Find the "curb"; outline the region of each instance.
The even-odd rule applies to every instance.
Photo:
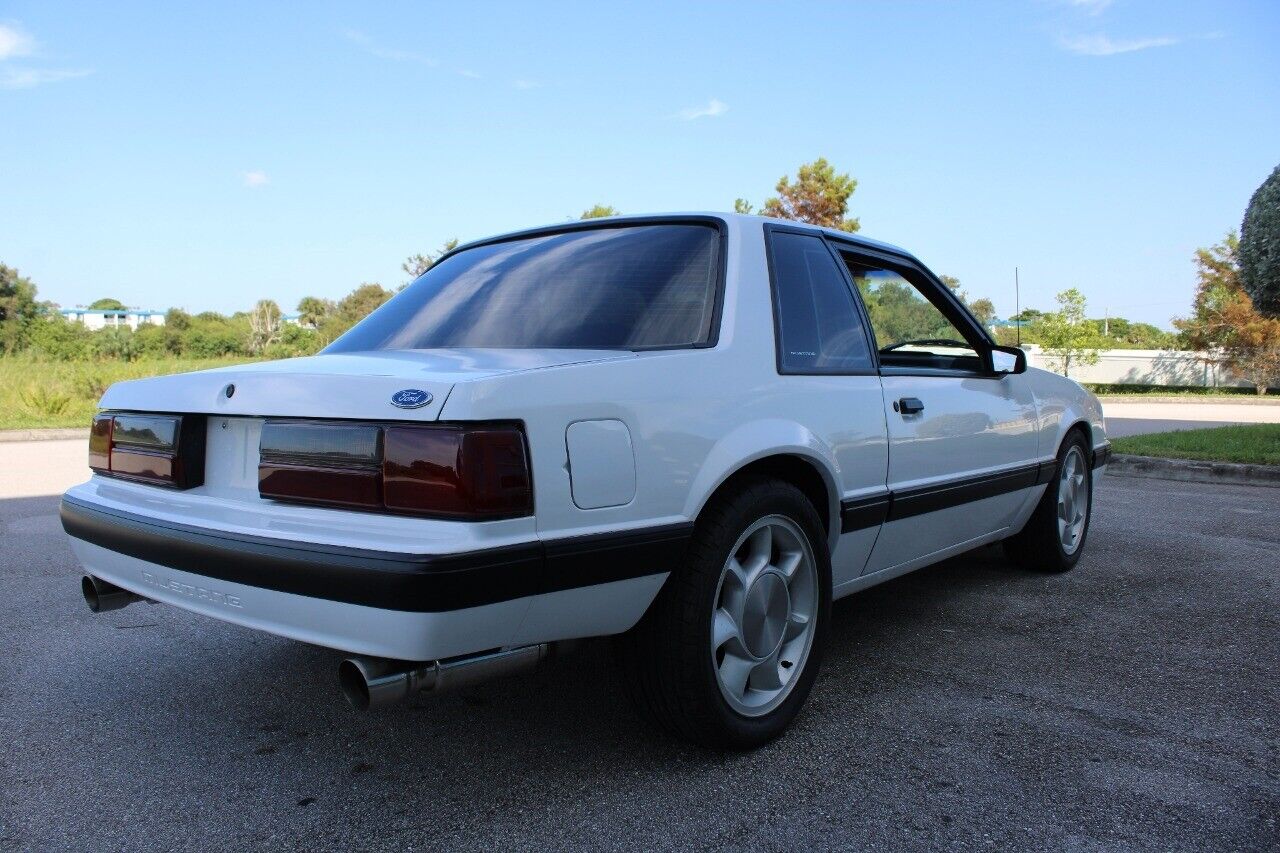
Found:
[[[1107,476],[1159,479],[1185,482],[1245,485],[1280,488],[1280,465],[1245,464],[1114,454],[1105,468]]]
[[[1262,396],[1258,395],[1182,395],[1102,394],[1097,397],[1104,405],[1108,402],[1126,404],[1134,403],[1208,405],[1276,406],[1280,406],[1280,398],[1275,395]]]
[[[11,442],[22,442],[71,439],[80,438],[87,440],[87,429],[78,427],[72,428],[45,428],[6,430],[0,430],[0,443]]]

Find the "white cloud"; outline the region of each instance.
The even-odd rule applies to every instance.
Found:
[[[87,69],[73,69],[39,68],[7,66],[0,71],[0,89],[10,90],[31,88],[47,83],[87,76],[94,71]],[[15,23],[0,24],[0,62],[36,55],[36,41]]]
[[[0,72],[0,89],[20,89],[31,88],[46,83],[89,76],[94,71],[87,69],[7,69]]]
[[[243,185],[250,188],[259,188],[269,183],[269,177],[264,171],[258,170],[254,170],[243,173]]]
[[[472,79],[480,79],[482,75],[470,69],[457,69],[456,73],[460,76]]]
[[[533,80],[521,79],[513,80],[513,84],[516,89],[523,90],[529,90],[541,88],[542,84]]]
[[[1076,54],[1091,56],[1108,56],[1179,44],[1182,40],[1178,38],[1165,36],[1130,39],[1114,40],[1103,34],[1068,36],[1060,37],[1059,43],[1062,48]]]
[[[368,34],[357,30],[348,29],[342,31],[342,35],[350,41],[362,47],[372,56],[391,61],[416,63],[431,67],[439,66],[439,61],[433,58],[414,51],[385,47],[374,41]]]
[[[0,60],[3,60],[30,55],[34,50],[35,42],[28,34],[15,24],[0,24]]]
[[[729,108],[727,104],[712,97],[705,106],[687,108],[676,113],[676,117],[686,121],[707,117],[719,117],[726,113]]]

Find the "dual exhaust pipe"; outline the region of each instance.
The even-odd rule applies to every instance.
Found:
[[[348,658],[339,665],[338,674],[340,688],[351,705],[362,710],[389,706],[418,693],[442,694],[499,677],[529,671],[552,655],[552,643],[533,645],[429,662],[409,662],[361,656]],[[81,591],[92,612],[99,613],[120,609],[132,603],[148,599],[91,575],[82,577]]]

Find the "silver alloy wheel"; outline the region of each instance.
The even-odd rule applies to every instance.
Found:
[[[813,643],[819,596],[816,562],[807,536],[791,519],[773,514],[755,522],[740,536],[723,567],[714,602],[711,645],[712,663],[722,695],[733,709],[744,716],[757,717],[771,712],[786,699],[803,669]]]
[[[1080,446],[1072,446],[1064,459],[1058,485],[1057,516],[1059,539],[1065,554],[1071,555],[1078,549],[1084,534],[1090,499],[1087,463]]]

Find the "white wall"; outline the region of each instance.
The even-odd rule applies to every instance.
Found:
[[[1222,365],[1221,358],[1204,352],[1148,350],[1102,350],[1095,365],[1071,365],[1070,377],[1084,383],[1218,387],[1225,386],[1251,387],[1251,383],[1234,377]],[[1027,351],[1029,365],[1061,373],[1060,362],[1045,355],[1039,345],[1029,344],[1023,347]]]

